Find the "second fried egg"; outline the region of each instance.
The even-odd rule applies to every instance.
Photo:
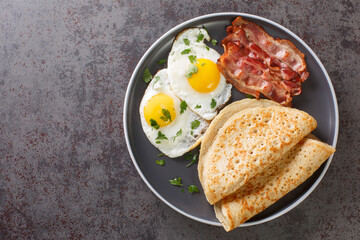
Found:
[[[207,31],[203,28],[190,28],[180,33],[174,41],[168,59],[168,72],[171,88],[178,97],[186,102],[189,107],[203,118],[209,120],[213,119],[217,115],[217,110],[227,102],[230,98],[232,85],[226,82],[226,80],[219,71],[216,64],[217,60],[221,55],[213,49],[207,46],[204,42],[205,39],[210,41],[210,37]]]

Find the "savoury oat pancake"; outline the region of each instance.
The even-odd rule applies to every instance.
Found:
[[[244,186],[236,192],[224,198],[214,205],[216,216],[223,225],[227,232],[238,226],[276,202],[286,194],[294,189],[302,183],[314,173],[331,154],[335,152],[334,148],[327,144],[319,141],[310,136],[305,138],[292,148],[273,165],[253,178]]]
[[[201,183],[203,187],[206,198],[210,204],[214,204],[229,194],[233,193],[249,181],[253,177],[265,169],[272,165],[291,148],[312,131],[317,125],[316,120],[308,114],[300,110],[284,107],[273,106],[265,108],[257,107],[243,110],[229,118],[219,130],[206,155],[206,159],[204,160]]]

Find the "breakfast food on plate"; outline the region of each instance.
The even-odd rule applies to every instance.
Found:
[[[289,107],[293,97],[302,93],[301,85],[309,76],[303,53],[289,40],[273,38],[261,27],[238,16],[227,29],[227,36],[220,42],[224,48],[223,56],[203,42],[212,40],[205,28],[188,28],[178,34],[173,43],[167,60],[167,69],[162,69],[153,78],[148,67],[144,72],[143,79],[146,83],[150,82],[141,101],[139,110],[142,128],[150,142],[163,153],[171,158],[183,155],[201,143],[198,164],[198,175],[207,201],[214,206],[215,215],[222,224],[226,231],[232,230],[267,208],[308,179],[335,151],[333,147],[321,141],[310,133],[318,126],[316,120],[306,112]],[[240,91],[255,97],[257,99],[244,99],[230,104],[218,112],[230,98],[233,85]],[[169,182],[176,186],[182,186],[181,177],[177,177]],[[189,185],[189,193],[198,192],[196,185]],[[186,167],[196,162],[197,154],[191,155],[191,161]],[[164,165],[164,160],[156,160],[157,165]],[[261,94],[272,100],[259,99]],[[166,60],[162,59],[159,64],[164,64]]]
[[[197,146],[201,142],[201,137],[208,126],[208,122],[189,109],[170,89],[168,74],[166,68],[158,72],[148,86],[141,101],[139,109],[142,128],[150,142],[162,152],[170,157],[177,157],[182,155]]]
[[[271,36],[262,28],[256,24],[245,20],[241,17],[237,17],[227,29],[228,36],[221,41],[225,51],[217,63],[220,71],[225,77],[230,82],[240,91],[253,96],[259,99],[260,93],[269,98],[283,105],[288,105],[292,102],[292,97],[301,93],[301,83],[305,81],[309,76],[304,58],[304,54],[297,49],[294,44],[287,40],[283,39],[275,39]]]
[[[223,225],[226,231],[230,231],[265,209],[309,178],[336,149],[320,141],[312,135],[308,135],[316,126],[316,122],[310,115],[295,109],[283,107],[279,104],[269,100],[244,99],[233,103],[225,107],[212,121],[203,137],[198,166],[198,175],[208,201],[213,204],[216,216]],[[227,194],[226,189],[237,189],[233,193]],[[220,194],[220,198],[214,197],[215,193]],[[270,117],[261,113],[271,113]],[[244,120],[245,115],[248,121]]]
[[[146,83],[151,80],[141,101],[139,110],[142,128],[150,142],[164,154],[172,158],[181,156],[201,143],[198,166],[198,176],[207,200],[214,208],[216,216],[228,232],[245,222],[271,205],[305,181],[335,152],[334,148],[310,134],[317,126],[316,120],[306,112],[297,109],[286,107],[291,105],[292,97],[301,94],[301,85],[309,76],[303,54],[290,41],[282,39],[274,39],[263,28],[238,16],[227,29],[227,36],[221,42],[225,51],[222,56],[203,42],[211,40],[206,28],[189,28],[178,34],[173,43],[167,62],[167,69],[162,69],[152,78],[149,68],[144,71],[143,79]],[[253,96],[258,99],[245,99],[231,103],[217,114],[230,98],[233,85],[240,91]],[[272,100],[259,99],[260,93]],[[181,177],[173,179],[180,182],[172,185],[181,185]],[[192,157],[191,164],[196,162],[196,154]]]
[[[274,203],[301,184],[314,173],[331,154],[336,150],[327,144],[323,143],[318,140],[306,137],[294,147],[287,152],[275,165],[253,178],[244,186],[236,192],[224,198],[213,206],[217,217],[223,225],[227,232],[238,226]]]
[[[291,108],[275,106],[263,107],[248,108],[237,113],[230,117],[218,131],[204,159],[199,160],[202,165],[202,176],[201,183],[203,187],[205,195],[209,203],[213,204],[242,187],[253,177],[260,173],[265,169],[273,165],[283,155],[313,130],[315,129],[317,124],[314,118],[302,111]]]
[[[227,83],[226,80],[219,71],[216,63],[220,55],[213,49],[208,47],[204,42],[205,39],[209,41],[210,37],[207,31],[203,28],[191,28],[185,30],[178,35],[174,41],[168,57],[168,72],[171,88],[178,97],[186,102],[190,109],[197,113],[203,118],[207,120],[213,119],[217,115],[217,110],[227,102],[230,98],[232,85]]]

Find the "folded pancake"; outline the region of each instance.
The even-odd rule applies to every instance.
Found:
[[[286,194],[294,189],[302,183],[314,173],[331,154],[335,152],[335,149],[329,145],[312,138],[307,137],[302,140],[294,147],[289,150],[276,164],[264,170],[253,178],[248,181],[248,183],[236,192],[224,198],[213,206],[217,217],[227,232],[238,226],[276,202]]]
[[[231,116],[218,131],[204,158],[200,160],[202,165],[200,168],[202,171],[200,179],[206,198],[210,204],[214,204],[224,197],[233,193],[243,186],[252,178],[267,168],[271,167],[282,156],[315,128],[317,124],[314,118],[302,111],[295,109],[284,107],[273,106],[264,108],[258,107],[245,109]]]
[[[203,167],[207,159],[206,155],[212,143],[216,136],[218,131],[230,117],[239,112],[245,109],[250,108],[258,107],[281,106],[281,105],[273,101],[265,99],[259,99],[261,100],[253,99],[247,99],[249,98],[234,102],[228,105],[220,111],[216,118],[214,118],[203,136],[200,152],[198,166],[198,173],[200,181],[202,180]]]

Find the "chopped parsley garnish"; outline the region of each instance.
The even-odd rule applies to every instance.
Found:
[[[192,55],[188,56],[188,57],[191,63],[196,63],[197,59],[195,55]]]
[[[187,46],[190,45],[190,41],[186,38],[183,39],[183,40],[186,46],[187,44]]]
[[[190,134],[193,135],[193,131],[191,131]]]
[[[217,40],[216,39],[212,39],[211,42],[211,43],[214,47],[217,43]]]
[[[164,121],[165,121],[165,122],[169,120],[171,123],[172,119],[171,121],[171,116],[170,112],[166,109],[162,109],[163,116],[159,117]]]
[[[186,160],[191,160],[193,156],[194,155],[190,152],[188,152],[183,155]]]
[[[162,131],[159,131],[157,136],[155,140],[167,140],[168,138],[162,133],[160,132]],[[157,141],[156,143],[158,143]]]
[[[153,77],[149,69],[150,68],[146,68],[144,71],[143,75],[142,77],[145,83],[149,83]]]
[[[201,105],[197,105],[196,104],[195,109],[200,109],[201,107]]]
[[[157,64],[160,65],[161,65],[167,62],[167,60],[166,59],[162,59],[158,61]]]
[[[187,103],[183,100],[182,102],[181,100],[180,107],[180,114],[184,113],[184,112],[187,108]]]
[[[204,66],[205,64],[206,63],[202,63],[201,66]]]
[[[154,129],[159,129],[160,127],[157,122],[153,119],[150,119],[151,128],[152,127],[156,128]]]
[[[207,46],[205,46],[207,51],[209,51],[210,48]]]
[[[197,40],[195,41],[199,42],[203,40],[204,38],[204,33],[203,35],[200,31],[197,37]]]
[[[181,192],[184,192],[184,189],[181,189]]]
[[[181,177],[177,177],[179,178],[174,178],[173,180],[169,180],[170,183],[175,186],[183,186],[183,184],[181,182]]]
[[[200,121],[196,120],[195,120],[191,122],[191,129],[195,129],[199,127],[200,125]]]
[[[165,164],[165,161],[163,160],[156,160],[156,164],[162,166],[166,165]]]
[[[192,156],[191,162],[186,165],[186,167],[188,167],[192,165],[192,164],[197,162],[197,154],[194,154],[194,156]]]
[[[188,187],[188,191],[191,193],[199,192],[199,188],[198,190],[197,186],[193,185],[189,185]]]
[[[211,105],[210,103],[211,108],[215,108],[217,103],[216,102],[216,101],[213,97],[211,100]]]
[[[157,155],[158,157],[165,156],[163,155],[165,154],[161,153]]]
[[[180,136],[182,133],[182,129],[180,129],[173,138],[173,143],[175,141],[176,137]]]
[[[249,94],[246,94],[246,97],[251,99],[255,98],[255,97]]]
[[[190,48],[184,50],[180,53],[183,55],[185,54],[189,54],[191,50]]]
[[[157,141],[154,143],[159,144],[161,143],[161,141]]]
[[[198,72],[198,69],[196,65],[192,64],[191,64],[186,75],[184,76],[190,79],[193,74]]]

